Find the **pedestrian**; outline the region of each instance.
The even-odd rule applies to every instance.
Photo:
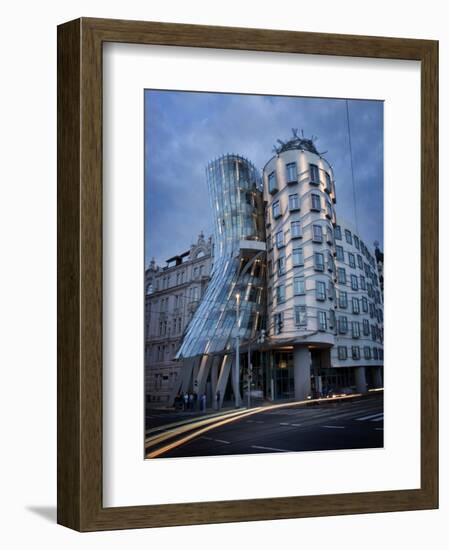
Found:
[[[186,411],[188,407],[188,405],[189,397],[187,392],[185,392],[183,398],[183,407],[184,411]]]
[[[188,406],[189,410],[193,410],[194,398],[193,392],[188,395]]]
[[[200,408],[201,412],[204,412],[206,409],[206,395],[207,394],[203,393],[200,398]]]

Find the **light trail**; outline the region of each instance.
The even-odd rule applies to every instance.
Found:
[[[223,420],[223,417],[218,418],[214,417],[183,426],[176,430],[151,438],[150,437],[152,446],[192,430],[198,427],[201,428],[156,450],[150,452],[146,455],[146,459],[157,458],[171,450],[183,445],[196,438],[214,429],[253,415],[273,410],[317,403],[328,403],[338,401],[342,401],[357,398],[362,396],[362,394],[350,394],[352,395],[341,396],[333,398],[323,398],[284,403],[260,407],[250,410],[238,411],[234,413],[229,413]]]

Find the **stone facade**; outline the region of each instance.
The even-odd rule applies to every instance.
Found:
[[[153,259],[145,273],[146,294],[145,299],[145,384],[147,402],[154,406],[170,406],[169,399],[173,386],[180,375],[180,362],[174,359],[184,336],[187,327],[206,289],[212,267],[213,255],[212,238],[205,239],[201,232],[196,243],[191,245],[188,251],[167,260],[166,267],[158,266]]]

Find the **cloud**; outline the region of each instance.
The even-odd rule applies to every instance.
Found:
[[[376,240],[383,244],[383,103],[378,101],[350,100],[349,109],[354,177],[354,187],[352,183],[346,104],[344,100],[252,95],[147,90],[145,96],[145,245],[146,265],[153,255],[159,263],[176,254],[188,249],[202,229],[207,234],[212,233],[212,221],[205,177],[205,168],[208,162],[226,153],[237,153],[251,160],[260,170],[273,155],[273,146],[278,138],[285,139],[290,136],[292,127],[303,129],[306,136],[318,136],[316,144],[319,151],[327,151],[326,158],[333,166],[336,180],[337,202],[337,214],[354,223],[354,202],[357,206],[358,229],[368,246]]]

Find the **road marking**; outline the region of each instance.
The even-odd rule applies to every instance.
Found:
[[[345,426],[328,425],[324,425],[323,427],[322,425],[322,428],[335,429],[345,429]]]
[[[291,425],[288,423],[282,422],[278,424],[281,426],[287,426]]]
[[[226,444],[230,444],[230,442],[228,441],[223,440],[219,439],[213,439],[214,443],[215,442]]]
[[[299,427],[303,425],[302,424],[292,423],[291,426],[295,427]]]
[[[275,448],[263,446],[252,445],[251,448],[263,450],[268,450],[282,452],[292,452],[292,451],[284,449]]]
[[[370,420],[372,422],[380,422],[384,420],[383,413],[379,418],[375,418]]]
[[[359,418],[358,418],[355,420],[361,421],[370,420],[376,417],[382,416],[383,418],[383,411],[382,413],[378,413],[366,416]]]

